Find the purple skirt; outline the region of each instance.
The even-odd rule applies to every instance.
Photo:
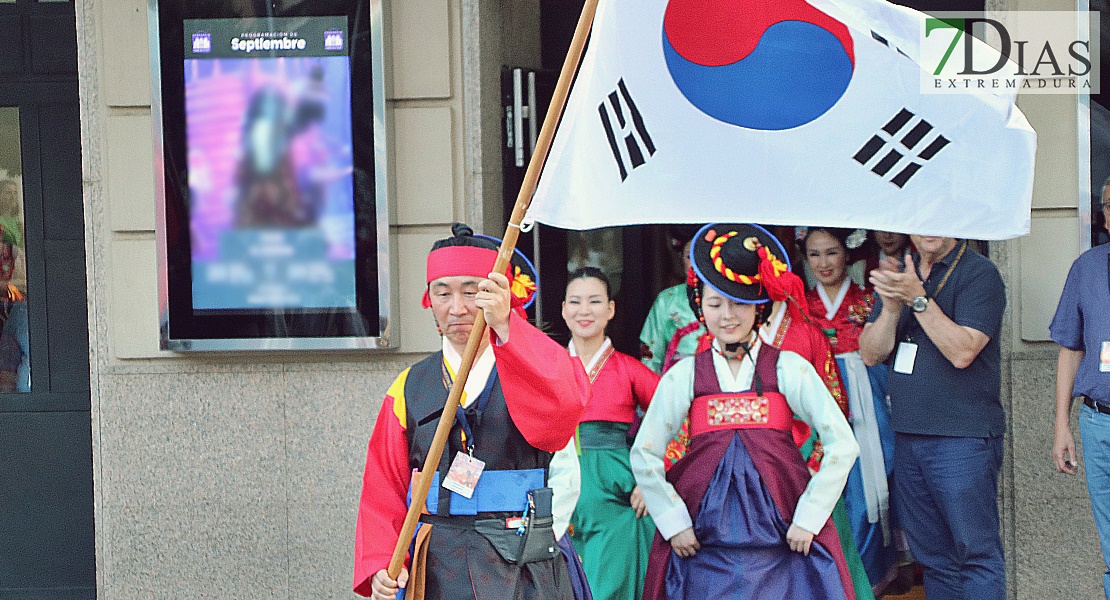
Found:
[[[691,600],[709,598],[747,599],[772,598],[803,598],[817,600],[845,600],[846,594],[836,560],[824,546],[815,541],[808,556],[790,550],[785,538],[790,523],[783,518],[739,435],[733,435],[700,503],[693,527],[701,547],[693,558],[681,558],[671,552],[666,570],[665,586],[667,600]]]
[[[582,563],[573,545],[569,534],[565,534],[557,541],[567,565],[571,586],[576,600],[593,600],[593,598]]]

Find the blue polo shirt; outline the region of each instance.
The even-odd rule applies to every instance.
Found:
[[[1110,403],[1110,372],[1100,372],[1100,355],[1104,343],[1110,343],[1110,243],[1092,248],[1080,255],[1071,266],[1056,312],[1050,327],[1050,334],[1053,341],[1066,348],[1086,352],[1078,368],[1072,395],[1085,395],[1103,403]]]
[[[903,306],[899,319],[895,348],[888,360],[892,426],[895,432],[914,434],[965,437],[991,437],[1004,434],[1005,418],[1000,398],[1001,382],[1001,351],[998,339],[1006,300],[1004,284],[996,267],[987,258],[968,247],[938,295],[936,291],[964,242],[960,241],[951,252],[933,266],[924,284],[926,294],[954,323],[981,331],[991,339],[968,368],[957,369],[925,334],[911,308]],[[893,366],[899,343],[910,340],[918,346],[912,375],[895,372]],[[881,297],[868,319],[873,322],[882,311]],[[920,264],[919,257],[914,254],[914,265]]]

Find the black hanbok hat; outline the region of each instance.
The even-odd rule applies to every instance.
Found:
[[[784,247],[774,235],[758,225],[743,223],[711,223],[700,229],[693,239],[690,251],[691,264],[698,278],[724,296],[738,302],[750,304],[761,304],[770,301],[768,290],[762,279],[775,277],[790,269],[789,260]]]

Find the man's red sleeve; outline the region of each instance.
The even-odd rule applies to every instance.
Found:
[[[591,390],[587,376],[579,360],[570,357],[567,351],[514,312],[510,317],[510,331],[508,341],[498,346],[497,335],[490,331],[495,354],[498,375],[511,418],[530,445],[548,452],[555,452],[564,448],[573,435],[579,419],[590,397]]]
[[[407,512],[407,497],[411,474],[405,428],[406,420],[405,414],[404,383],[408,373],[407,369],[393,384],[385,398],[369,441],[355,535],[353,591],[368,598],[372,592],[370,580],[377,571],[387,568]]]

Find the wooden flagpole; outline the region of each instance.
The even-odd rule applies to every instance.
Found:
[[[507,269],[520,232],[521,223],[536,188],[542,167],[549,153],[557,124],[561,116],[591,28],[598,0],[586,0],[539,134],[536,147],[530,159],[523,182],[503,238],[492,272],[503,272]],[[461,365],[452,386],[416,486],[412,489],[412,498],[388,568],[389,577],[395,580],[400,574],[408,548],[430,489],[432,474],[437,470],[446,440],[454,422],[462,392],[486,329],[484,313],[479,310],[462,357]]]

